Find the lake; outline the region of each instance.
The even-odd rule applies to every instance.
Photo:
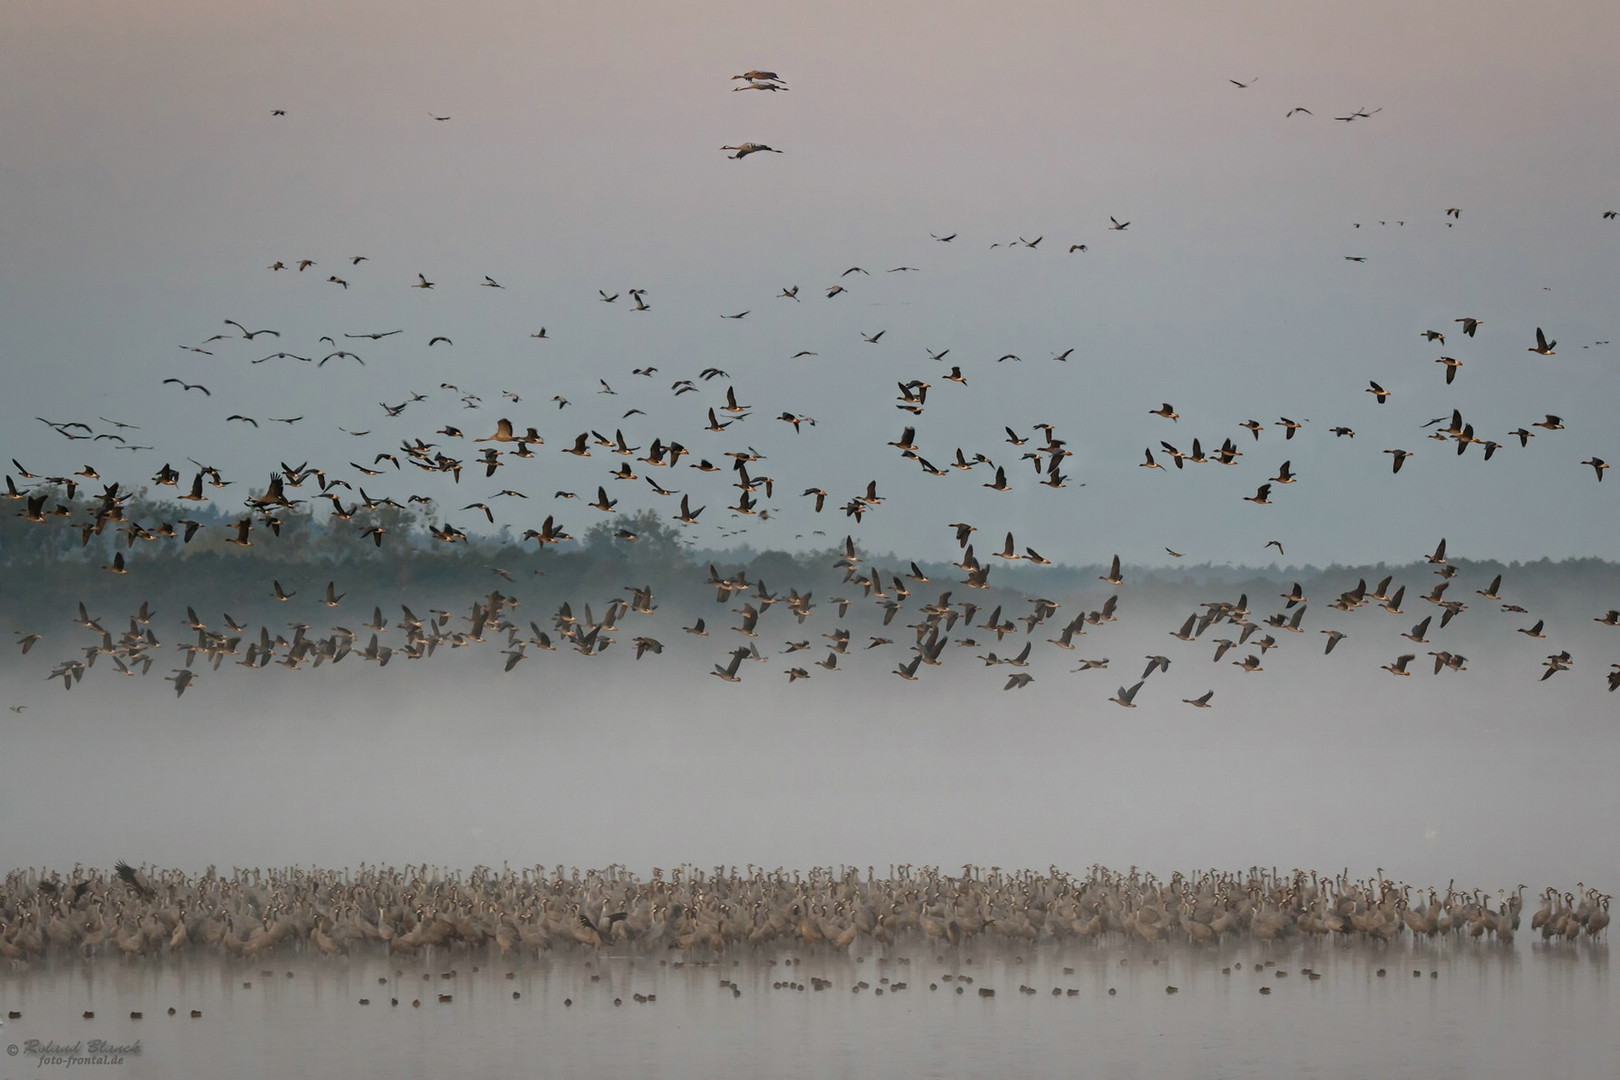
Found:
[[[459,950],[425,958],[285,956],[263,962],[196,957],[147,962],[63,960],[0,974],[5,1022],[0,1080],[49,1072],[26,1042],[140,1044],[118,1065],[72,1067],[101,1077],[283,1077],[291,1075],[408,1078],[465,1074],[588,1077],[936,1077],[1069,1075],[1134,1078],[1396,1077],[1611,1077],[1620,1072],[1606,944],[1520,942],[1509,945],[1456,941],[1388,946],[1350,942],[1237,943],[1216,949],[1130,943],[961,946],[942,953],[918,940],[889,954],[780,950],[681,962],[679,956],[575,955],[516,961]]]

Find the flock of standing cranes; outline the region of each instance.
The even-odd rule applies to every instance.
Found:
[[[252,959],[302,951],[333,956],[363,949],[430,958],[464,951],[507,958],[583,950],[702,957],[762,950],[820,948],[858,953],[924,943],[935,949],[969,943],[1023,945],[1134,941],[1208,946],[1314,939],[1388,948],[1405,940],[1431,943],[1512,942],[1522,925],[1526,886],[1495,890],[1417,887],[1377,875],[1369,879],[1260,868],[1169,875],[1091,867],[1084,875],[966,866],[954,876],[935,867],[897,866],[881,878],[873,867],[816,868],[809,871],[684,867],[642,878],[614,865],[602,870],[478,867],[465,874],[421,866],[207,872],[193,877],[176,870],[139,869],[120,863],[112,874],[80,866],[69,872],[13,870],[0,890],[0,955],[15,965],[55,958],[132,959],[203,953]],[[1580,882],[1572,892],[1546,887],[1528,928],[1545,941],[1598,940],[1608,927],[1611,896]]]

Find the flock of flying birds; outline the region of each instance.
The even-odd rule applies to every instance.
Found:
[[[78,529],[83,547],[112,533],[111,558],[99,569],[118,576],[140,574],[136,544],[228,543],[242,548],[275,543],[285,514],[320,501],[330,502],[330,529],[352,530],[355,543],[384,547],[390,531],[375,512],[420,504],[435,520],[428,532],[434,542],[467,543],[469,534],[449,521],[431,496],[410,492],[405,503],[366,492],[366,484],[421,472],[461,483],[464,473],[502,487],[459,508],[497,524],[496,506],[528,507],[534,501],[509,474],[535,469],[543,453],[614,460],[593,493],[557,489],[552,499],[575,500],[602,513],[615,513],[623,500],[608,491],[643,491],[680,505],[668,518],[690,530],[716,500],[675,487],[677,474],[711,486],[727,479],[725,512],[735,521],[796,513],[840,513],[852,529],[886,504],[875,479],[834,491],[812,484],[783,504],[765,454],[749,445],[712,453],[724,466],[688,446],[712,437],[734,438],[727,430],[757,414],[728,372],[712,365],[669,384],[672,399],[695,395],[703,422],[656,434],[571,427],[550,447],[536,424],[502,416],[469,432],[452,423],[406,435],[370,459],[343,464],[280,463],[263,488],[253,488],[228,526],[207,528],[193,517],[144,522],[126,520],[123,508],[135,489],[127,476],[107,482],[93,465],[58,475],[35,473],[13,459],[4,495],[22,504],[18,516],[38,526]],[[394,657],[426,659],[440,646],[459,647],[490,641],[503,643],[506,672],[531,655],[567,646],[585,656],[598,656],[616,643],[620,619],[647,619],[657,610],[651,584],[608,598],[600,620],[586,603],[578,616],[567,601],[549,618],[549,628],[515,617],[519,600],[498,588],[472,602],[466,616],[435,608],[420,617],[406,604],[392,621],[377,604],[359,630],[337,625],[323,636],[307,623],[289,623],[292,635],[239,622],[227,614],[214,621],[188,607],[182,667],[167,668],[179,695],[199,679],[199,666],[217,671],[226,660],[249,669],[318,667],[353,655],[385,666]],[[834,565],[880,627],[859,651],[889,647],[902,656],[892,673],[910,682],[944,661],[947,646],[982,648],[976,632],[1001,640],[1021,630],[1025,643],[1009,655],[979,654],[986,667],[1013,667],[1004,689],[1020,689],[1035,680],[1029,669],[1039,628],[1043,644],[1074,653],[1081,637],[1117,620],[1126,584],[1119,555],[1099,577],[1112,591],[1095,606],[1060,614],[1065,605],[1055,600],[992,591],[971,602],[952,597],[956,589],[991,590],[991,560],[1045,567],[1053,561],[1007,532],[1000,548],[980,558],[973,543],[974,523],[951,523],[960,554],[956,567],[963,576],[909,609],[903,633],[892,624],[930,577],[918,564],[884,570],[862,554],[853,535],[846,536]],[[917,377],[897,382],[896,408],[908,415],[903,429],[885,445],[924,474],[941,478],[978,471],[980,487],[999,494],[1029,485],[1061,490],[1069,485],[1069,445],[1059,425],[1043,422],[1021,431],[1005,426],[1005,446],[969,448],[930,443],[916,419],[925,413],[933,383]],[[1246,595],[1204,603],[1169,634],[1187,644],[1212,631],[1217,663],[1234,650],[1232,663],[1248,674],[1264,671],[1267,653],[1281,644],[1274,633],[1303,633],[1308,599],[1297,584],[1277,612],[1256,615]],[[744,661],[767,661],[758,644],[762,622],[773,607],[785,609],[798,625],[831,608],[841,624],[855,601],[843,596],[817,602],[809,589],[773,590],[742,568],[726,573],[711,565],[705,582],[738,619],[729,629],[744,639],[710,673],[726,682],[741,682]],[[404,328],[320,335],[316,348],[294,348],[278,330],[225,319],[226,331],[180,349],[215,361],[265,337],[274,341],[248,365],[366,365],[365,354],[394,345]],[[152,671],[163,646],[151,626],[155,613],[145,603],[124,622],[91,613],[81,601],[74,623],[95,637],[56,665],[49,675],[71,689],[103,656],[120,675]],[[1241,457],[1258,454],[1264,433],[1278,428],[1284,448],[1307,424],[1283,416],[1272,423],[1250,418],[1211,439],[1166,437],[1145,448],[1142,469],[1239,466]],[[1475,446],[1486,461],[1503,448],[1526,450],[1532,439],[1564,431],[1563,418],[1550,414],[1506,432],[1484,430],[1455,408],[1425,425],[1431,439],[1465,455]],[[1443,539],[1427,559],[1441,579],[1421,597],[1433,609],[1400,637],[1418,645],[1428,644],[1432,617],[1444,628],[1469,605],[1446,594],[1459,569],[1448,561]],[[214,466],[193,460],[185,472],[166,461],[147,482],[175,489],[177,501],[210,502],[233,483]],[[141,430],[136,424],[100,417],[104,431],[85,421],[40,419],[65,439],[136,452],[156,449],[130,441]],[[1372,586],[1360,579],[1320,602],[1343,616],[1372,604],[1399,616],[1407,588],[1388,577]],[[846,665],[857,640],[846,624],[821,635],[828,644],[825,660],[790,664],[783,672],[790,683]],[[573,540],[557,513],[533,513],[521,537],[541,549]],[[1423,342],[1445,348],[1449,331],[1464,353],[1486,322],[1466,314],[1454,319],[1456,329],[1421,329]],[[1243,499],[1261,507],[1299,478],[1288,459]],[[1154,653],[1135,683],[1121,686],[1109,701],[1131,709],[1148,678],[1169,668],[1170,658]],[[789,88],[775,72],[752,70],[733,77],[736,91],[784,92]],[[927,351],[941,382],[966,387],[969,376],[948,349]],[[598,290],[597,301],[650,312],[649,289]],[[406,411],[431,395],[412,391],[399,402],[378,402],[385,421],[411,422]],[[348,292],[368,257],[354,254],[324,282]],[[858,288],[850,276],[873,277],[864,267],[851,266],[824,290],[828,301]],[[1439,648],[1430,652],[1434,673],[1466,670],[1466,656]],[[318,259],[270,262],[270,272],[319,277]],[[662,654],[665,644],[648,630],[631,638],[635,659]],[[1164,433],[1178,431],[1182,414],[1172,402],[1143,411],[1165,423]],[[446,381],[439,386],[471,411],[484,407],[484,397]],[[1548,655],[1541,679],[1569,670],[1575,661],[1567,649]],[[1395,676],[1409,676],[1418,653],[1401,651],[1381,667]],[[1537,326],[1527,352],[1551,358],[1558,343]],[[212,399],[208,385],[169,375],[161,384]],[[1456,380],[1464,360],[1446,354],[1437,358],[1448,386]],[[777,150],[759,142],[723,146],[737,158]],[[817,420],[785,410],[774,418],[799,432]],[[1415,451],[1393,446],[1383,449],[1397,474]],[[24,654],[46,635],[29,627],[14,631]],[[1336,627],[1320,627],[1328,654],[1348,633]],[[1581,461],[1601,482],[1610,464],[1594,455]],[[297,593],[267,581],[264,595],[285,603]],[[559,393],[549,402],[548,414],[557,419],[573,403]],[[336,609],[345,597],[331,580],[321,603]],[[262,416],[266,424],[298,425],[307,418],[302,415]],[[259,428],[261,418],[234,411],[224,421]],[[503,389],[501,411],[516,411],[524,396]],[[1392,393],[1371,380],[1365,391],[1381,406]],[[626,545],[638,539],[621,515],[615,537]],[[1477,594],[1500,604],[1501,575]],[[810,637],[785,644],[783,656],[809,651]],[[1106,669],[1109,659],[1081,659],[1075,671]],[[597,378],[604,404],[620,394],[605,378]],[[703,639],[710,632],[701,617],[682,631]],[[505,285],[487,274],[472,288],[504,291]],[[419,272],[409,288],[432,290],[440,284]],[[449,334],[433,334],[426,347],[455,348]],[[1182,700],[1193,707],[1211,707],[1213,691]],[[799,286],[785,287],[774,299],[800,303]],[[1518,630],[1536,639],[1545,637],[1543,619]],[[881,347],[886,329],[861,333],[864,343]],[[1620,626],[1620,610],[1594,616],[1603,626]],[[1353,427],[1329,427],[1336,441],[1356,438]],[[633,368],[631,379],[655,377],[656,366]],[[621,425],[647,412],[634,406],[617,418]],[[1132,221],[1110,217],[1110,230],[1124,233]],[[1620,663],[1607,676],[1610,691],[1620,687]],[[1339,121],[1365,119],[1380,111],[1359,109]],[[1007,244],[1035,250],[1045,236]],[[930,234],[938,243],[953,243],[958,233]],[[1445,209],[1448,225],[1461,219],[1460,207]],[[1051,354],[1054,362],[1068,362],[1073,348]],[[542,326],[529,337],[548,341],[552,334]],[[997,364],[1024,359],[1008,352],[994,359]],[[746,309],[721,317],[741,321],[751,313]],[[392,631],[404,637],[396,646],[383,641]],[[89,497],[77,507],[70,504],[82,489]],[[1502,603],[1506,611],[1530,614],[1516,604]],[[91,481],[102,481],[101,492],[89,496]],[[896,266],[888,274],[916,271],[917,267]],[[373,430],[341,431],[359,439]],[[508,582],[512,572],[494,568]]]

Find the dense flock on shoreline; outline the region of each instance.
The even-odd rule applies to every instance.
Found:
[[[363,951],[428,958],[458,952],[513,958],[545,953],[670,955],[698,960],[774,947],[862,953],[912,941],[930,945],[1158,942],[1211,946],[1240,941],[1268,943],[1311,938],[1378,948],[1409,941],[1509,946],[1521,930],[1527,884],[1498,888],[1416,885],[1387,878],[1263,868],[1154,875],[1134,867],[1123,873],[1092,865],[1083,875],[965,866],[955,875],[935,867],[891,866],[885,878],[872,867],[818,867],[806,872],[756,867],[654,869],[646,879],[613,864],[604,869],[476,867],[469,874],[424,866],[207,870],[202,875],[119,863],[113,872],[76,865],[70,872],[19,868],[6,875],[0,904],[0,971],[58,959],[128,962],[196,954],[249,958],[301,953],[334,957]],[[1527,932],[1570,945],[1606,940],[1611,895],[1581,881],[1572,889],[1546,885],[1534,897]]]

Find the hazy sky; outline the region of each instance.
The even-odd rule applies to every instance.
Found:
[[[752,445],[778,482],[774,521],[747,523],[755,547],[793,546],[815,528],[924,558],[949,554],[951,520],[1012,529],[1055,560],[1158,559],[1164,546],[1218,562],[1267,562],[1272,537],[1312,564],[1415,557],[1445,534],[1480,558],[1614,554],[1615,504],[1581,459],[1620,456],[1607,416],[1617,377],[1609,339],[1617,253],[1620,151],[1605,93],[1619,15],[1605,5],[1219,5],[1137,5],[1127,13],[1028,3],[994,15],[976,5],[476,5],[178,4],[14,4],[0,51],[5,68],[0,353],[12,387],[0,409],[10,455],[45,475],[91,465],[135,483],[190,455],[260,486],[281,460],[312,460],[335,473],[451,423],[477,438],[505,415],[548,439],[538,458],[458,489],[421,475],[373,480],[374,494],[434,493],[464,529],[478,523],[455,509],[500,487],[592,490],[606,468],[556,453],[581,431],[623,428],[634,446],[674,437],[705,457]],[[1458,407],[1485,439],[1556,412],[1568,427],[1483,459],[1425,439],[1421,424]],[[1004,434],[1046,421],[1073,451],[1066,490],[1043,489]],[[1011,465],[1012,492],[985,491],[986,469],[931,478],[884,445],[914,421],[922,456],[941,466],[960,448]],[[1237,466],[1159,473],[1137,468],[1146,447],[1233,438],[1246,453]],[[810,514],[798,491],[820,485],[842,503],[873,479],[895,499],[861,523]],[[115,454],[107,442],[71,444],[34,418],[80,420],[154,450]],[[721,435],[700,430],[730,384],[754,415]],[[1266,507],[1241,503],[1287,459],[1301,479]],[[788,92],[735,92],[731,75],[760,67],[783,75]],[[684,491],[723,508],[730,476],[686,473]],[[933,384],[923,416],[894,409],[897,381]],[[366,361],[257,360],[277,352],[325,357],[325,334]],[[670,385],[713,365],[729,373],[676,400]],[[732,161],[717,148],[747,139],[785,150]],[[1527,353],[1538,324],[1560,343],[1553,358]],[[773,419],[785,410],[818,419],[799,433]],[[283,335],[244,341],[226,318]],[[211,398],[160,383],[167,376],[208,385]],[[1443,383],[1442,354],[1464,362],[1454,386]],[[1236,425],[1251,416],[1268,426],[1257,444]],[[650,311],[630,312],[629,287],[645,288]],[[1384,449],[1416,452],[1396,477]],[[1310,422],[1286,445],[1277,418]],[[1364,391],[1372,378],[1394,394],[1383,407]],[[667,505],[640,488],[621,507]],[[380,343],[340,335],[403,328]],[[1148,414],[1167,400],[1182,414],[1175,423]],[[553,508],[531,501],[519,531]],[[482,398],[472,411],[442,381]],[[1452,320],[1484,319],[1473,340]],[[395,419],[384,410],[424,393]]]
[[[1198,562],[1267,564],[1276,538],[1293,564],[1407,562],[1447,536],[1455,554],[1476,558],[1615,557],[1620,477],[1599,484],[1582,458],[1620,459],[1614,314],[1620,239],[1620,146],[1612,104],[1619,9],[1600,3],[980,4],[194,3],[24,2],[0,11],[0,360],[5,456],[44,476],[95,466],[105,480],[142,485],[165,463],[215,463],[234,481],[227,507],[285,463],[312,462],[381,496],[433,495],[443,520],[475,532],[483,517],[457,508],[510,487],[506,519],[518,533],[554,513],[578,536],[601,516],[551,493],[607,485],[622,509],[674,513],[673,501],[606,475],[622,458],[560,454],[583,430],[686,443],[696,459],[754,447],[776,486],[769,519],[727,517],[732,475],[673,470],[659,480],[710,507],[693,539],[801,549],[841,539],[927,561],[956,557],[951,521],[978,524],[981,554],[1009,530],[1054,561]],[[816,750],[853,771],[789,788],[765,780],[726,811],[748,819],[751,799],[784,799],[812,819],[885,782],[897,754],[922,792],[934,761],[899,744]],[[451,482],[413,470],[366,479],[351,469],[418,437],[469,460],[500,416],[541,431],[537,457]],[[658,800],[620,800],[612,787],[659,772],[646,758],[616,777],[612,744],[570,751],[569,763],[599,762],[604,788],[578,792],[611,834]],[[889,444],[908,426],[933,464],[980,452],[1006,467],[1012,491],[989,491],[990,468],[930,477]],[[1207,453],[1229,436],[1245,454],[1234,467],[1138,468],[1163,439],[1187,451],[1196,436]],[[367,813],[428,816],[457,797],[409,774]],[[1044,488],[1026,460],[1039,421],[1067,441],[1066,489]],[[1488,463],[1423,429],[1454,409],[1501,448]],[[1266,784],[1265,751],[1249,746],[1217,759],[1236,784]],[[149,450],[67,439],[37,419],[79,421]],[[752,415],[720,434],[702,429],[730,386]],[[1097,822],[1166,796],[1147,783],[1103,801]],[[835,509],[875,480],[886,501],[858,524]],[[1036,740],[1014,741],[993,786],[1010,791]],[[931,383],[921,416],[896,410],[897,382]],[[1243,502],[1287,460],[1300,482],[1272,488],[1272,506]],[[775,70],[790,89],[740,92],[735,73]],[[1566,422],[1521,446],[1506,433],[1550,413]],[[1379,757],[1432,781],[1392,732]],[[934,819],[892,829],[897,858],[910,836],[940,838]],[[733,161],[719,147],[748,140],[782,149]],[[936,775],[962,798],[969,754]],[[1165,750],[1183,772],[1202,759],[1182,741]],[[1557,341],[1556,356],[1530,354],[1537,326]],[[832,493],[819,517],[799,492],[815,485]],[[1427,810],[1412,809],[1401,836],[1422,835]],[[1201,818],[1215,784],[1177,813]],[[281,334],[245,340],[225,319]],[[1384,450],[1414,452],[1397,476]],[[1439,356],[1464,364],[1449,387]],[[786,750],[756,775],[793,766]],[[796,433],[781,412],[816,418]],[[1306,422],[1289,442],[1276,420]]]

